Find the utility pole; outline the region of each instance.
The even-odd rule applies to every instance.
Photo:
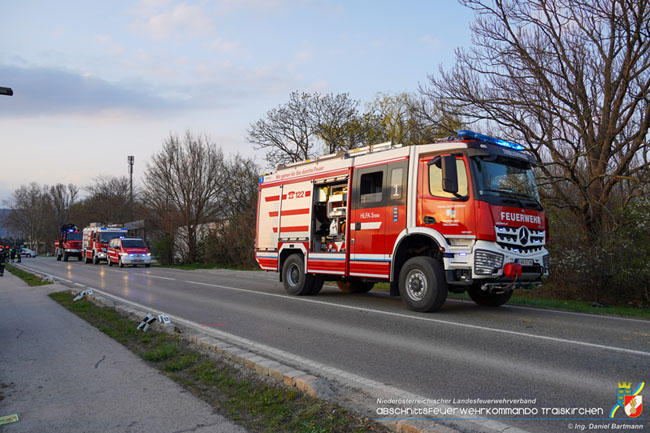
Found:
[[[134,156],[129,156],[128,155],[127,160],[129,167],[130,185],[129,183],[130,193],[130,198],[131,204],[133,201],[133,174]]]

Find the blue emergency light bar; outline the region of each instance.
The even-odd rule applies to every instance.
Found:
[[[524,147],[520,144],[489,136],[471,131],[467,130],[458,130],[458,136],[463,139],[471,139],[480,140],[485,142],[520,151],[524,150]]]

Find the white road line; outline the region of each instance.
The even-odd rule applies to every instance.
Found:
[[[155,275],[141,274],[137,274],[137,273],[133,275],[139,275],[154,278],[162,279],[167,280],[171,280],[175,281],[177,279],[173,278],[160,276]]]
[[[638,322],[648,324],[650,324],[650,321],[642,319],[638,319],[627,317],[622,317],[603,314],[594,314],[571,311],[558,310],[540,307],[532,307],[517,305],[512,305],[508,304],[501,307],[501,308],[512,309],[521,309],[560,314],[574,315],[602,319],[609,319]],[[452,301],[453,302],[469,304],[474,304],[474,302],[468,300],[448,298],[446,302]]]
[[[371,309],[362,307],[343,305],[299,297],[295,297],[232,287],[200,282],[185,280],[186,283],[208,286],[266,296],[288,299],[294,301],[318,304],[333,307],[386,315],[394,317],[416,320],[466,328],[518,336],[581,346],[630,354],[650,357],[650,352],[641,351],[597,344],[554,337],[531,334],[520,332],[448,321],[427,317],[415,316],[399,313]]]

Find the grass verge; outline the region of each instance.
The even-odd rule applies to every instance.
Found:
[[[193,349],[191,345],[177,336],[151,330],[146,333],[136,330],[136,323],[122,317],[115,309],[99,307],[84,299],[73,303],[70,292],[60,292],[49,295],[56,301],[125,346],[194,394],[210,404],[223,414],[253,432],[313,432],[317,433],[340,432],[387,432],[386,428],[368,419],[345,409],[335,404],[308,397],[296,390],[271,383],[256,375],[234,367],[226,362],[212,358]]]
[[[37,276],[33,274],[22,270],[9,264],[6,265],[6,270],[10,272],[24,281],[30,286],[40,286],[49,284],[53,284],[48,281],[43,281],[42,278]]]
[[[562,300],[539,297],[535,291],[528,291],[521,289],[516,291],[508,302],[508,305],[530,306],[531,307],[560,310],[578,312],[599,315],[609,315],[650,319],[650,309],[637,307],[615,306],[593,306],[592,303],[583,301]],[[454,299],[458,299],[472,301],[466,293],[459,294],[449,293],[447,298]],[[389,285],[386,283],[376,283],[374,290],[389,291]]]

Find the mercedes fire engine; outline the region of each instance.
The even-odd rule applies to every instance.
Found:
[[[541,277],[549,274],[548,222],[541,206],[533,171],[535,159],[519,144],[469,131],[459,131],[458,136],[431,144],[402,147],[388,143],[322,156],[316,159],[280,166],[276,172],[261,177],[259,183],[255,258],[263,270],[277,271],[286,291],[293,295],[314,295],[320,291],[325,281],[335,281],[342,291],[367,292],[378,282],[389,282],[391,296],[400,296],[408,308],[417,311],[435,311],[444,304],[448,292],[467,293],[478,305],[497,306],[508,302],[515,288],[532,288],[541,285]]]
[[[83,256],[86,263],[98,264],[103,260],[108,261],[107,251],[109,243],[114,238],[127,236],[127,229],[117,225],[111,225],[105,226],[100,223],[90,223],[89,226],[83,229]]]
[[[59,238],[54,244],[55,254],[57,261],[67,261],[71,256],[76,257],[79,262],[82,258],[82,233],[78,231],[77,227],[73,224],[66,224],[62,226],[61,225]]]

